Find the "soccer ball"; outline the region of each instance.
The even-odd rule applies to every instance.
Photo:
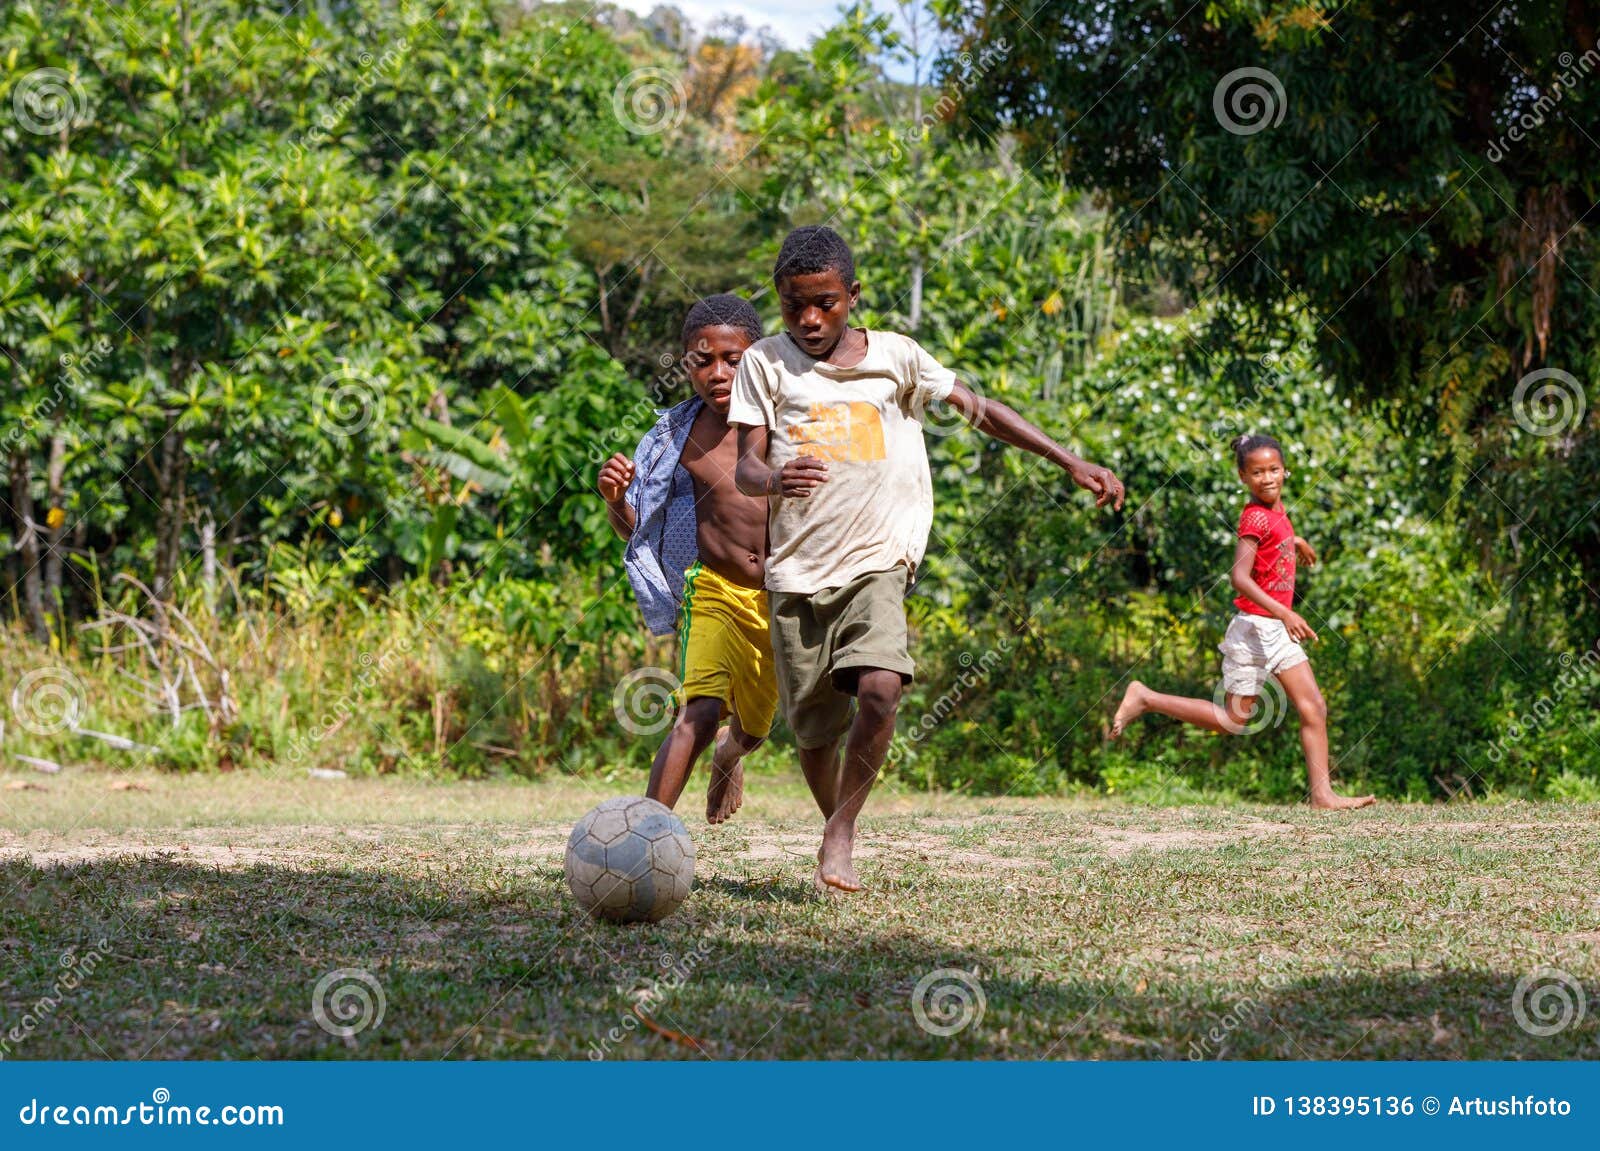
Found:
[[[688,897],[693,877],[694,846],[682,821],[665,805],[644,797],[619,797],[606,800],[579,820],[570,834],[565,857],[565,872],[569,887],[580,904],[593,916],[619,923],[655,922],[668,916]]]

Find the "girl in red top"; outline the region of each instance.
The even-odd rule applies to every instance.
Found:
[[[1120,736],[1130,721],[1147,712],[1156,712],[1223,734],[1242,734],[1281,720],[1281,707],[1267,706],[1252,724],[1258,700],[1269,678],[1276,678],[1298,713],[1313,807],[1333,809],[1361,808],[1375,802],[1374,796],[1340,797],[1331,788],[1326,718],[1327,709],[1300,641],[1318,638],[1308,623],[1293,609],[1297,560],[1314,566],[1316,553],[1308,542],[1294,534],[1280,495],[1287,475],[1279,443],[1268,435],[1243,435],[1232,441],[1239,476],[1251,495],[1240,517],[1231,581],[1238,595],[1234,602],[1240,613],[1232,620],[1219,650],[1223,657],[1223,683],[1214,701],[1156,693],[1137,680],[1131,682],[1112,721],[1112,738]]]

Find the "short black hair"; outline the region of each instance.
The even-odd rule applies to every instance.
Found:
[[[691,307],[684,322],[681,335],[683,348],[687,351],[695,334],[704,328],[722,326],[732,327],[748,336],[752,343],[763,338],[763,325],[754,307],[746,299],[734,294],[717,294],[697,300]]]
[[[1285,457],[1281,445],[1273,436],[1255,433],[1238,435],[1229,444],[1234,453],[1237,468],[1242,471],[1249,455],[1255,451],[1264,448],[1271,448],[1277,452],[1281,461]]]
[[[836,232],[824,225],[809,225],[793,229],[784,239],[774,269],[773,278],[775,283],[788,276],[814,274],[831,270],[837,272],[846,288],[855,282],[855,266],[850,248]]]

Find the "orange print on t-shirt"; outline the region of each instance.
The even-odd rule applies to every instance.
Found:
[[[881,460],[885,458],[884,438],[880,414],[873,404],[858,401],[845,403],[812,403],[806,421],[793,426],[789,431],[789,439],[797,445],[798,455],[834,461],[860,461]]]

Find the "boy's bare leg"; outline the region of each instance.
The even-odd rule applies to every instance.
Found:
[[[709,697],[698,697],[688,701],[680,711],[674,724],[661,746],[653,763],[646,792],[647,797],[674,808],[684,788],[694,763],[715,735],[723,704],[721,700]]]
[[[1375,796],[1341,797],[1332,790],[1330,774],[1325,702],[1317,685],[1309,661],[1278,673],[1278,678],[1299,714],[1301,743],[1306,757],[1311,806],[1318,808],[1340,810],[1364,807],[1375,803]]]
[[[728,723],[716,735],[712,763],[712,771],[708,785],[706,818],[709,824],[718,824],[729,818],[742,806],[744,773],[743,757],[756,749],[763,742],[763,738],[749,735],[743,731],[735,712]]]
[[[1156,712],[1205,729],[1224,734],[1240,734],[1254,711],[1258,696],[1228,694],[1225,699],[1226,707],[1219,707],[1214,701],[1166,694],[1153,691],[1139,681],[1135,680],[1130,683],[1113,718],[1111,736],[1116,739],[1125,731],[1129,722],[1148,712]]]
[[[837,808],[840,782],[839,741],[835,740],[818,748],[800,748],[799,755],[803,774],[816,802],[825,819],[829,818]]]
[[[904,686],[899,672],[874,668],[861,670],[857,688],[857,712],[848,736],[839,784],[837,805],[825,824],[823,841],[819,854],[818,878],[826,885],[846,891],[858,891],[862,888],[853,863],[856,822],[891,744],[896,714]]]

